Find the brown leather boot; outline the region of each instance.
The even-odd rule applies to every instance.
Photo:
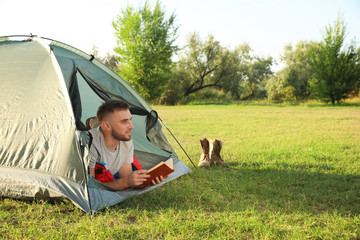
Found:
[[[198,166],[201,167],[208,167],[210,166],[209,155],[209,141],[205,138],[201,140],[200,140],[202,151],[202,152]]]
[[[220,157],[220,153],[223,143],[224,142],[216,139],[209,139],[209,143],[210,147],[209,152],[210,150],[209,159],[211,164],[215,164],[221,166],[228,166],[228,164],[222,160],[221,155]]]

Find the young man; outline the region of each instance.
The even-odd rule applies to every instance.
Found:
[[[119,177],[116,181],[104,183],[115,190],[121,190],[130,187],[135,187],[142,184],[149,176],[147,170],[132,171],[132,166],[134,150],[131,133],[131,131],[134,127],[131,122],[132,116],[129,110],[129,105],[125,102],[117,100],[108,100],[98,108],[97,118],[100,123],[99,127],[88,131],[93,135],[93,140],[90,149],[91,161],[90,159],[89,169],[91,176],[95,177],[95,168],[96,162],[104,162],[107,169],[114,175],[118,173]],[[161,177],[152,182],[154,185],[159,183],[165,178]]]

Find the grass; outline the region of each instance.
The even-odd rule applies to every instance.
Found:
[[[209,104],[170,107],[158,106],[153,107],[176,136],[196,165],[200,156],[200,137],[216,138],[224,140],[224,145],[221,153],[224,160],[230,164],[228,168],[214,167],[207,169],[195,169],[180,148],[164,129],[165,132],[180,158],[195,171],[147,194],[129,199],[115,206],[95,214],[93,219],[68,202],[63,203],[29,202],[10,199],[0,199],[0,238],[9,239],[185,239],[360,239],[360,109],[357,104],[346,104],[340,107],[317,103],[286,104],[263,104],[249,102],[245,104],[223,105]]]

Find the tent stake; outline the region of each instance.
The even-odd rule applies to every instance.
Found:
[[[163,121],[158,115],[158,118],[169,132],[181,148],[190,161],[193,165],[195,169],[197,168],[187,153],[180,143],[174,135]]]

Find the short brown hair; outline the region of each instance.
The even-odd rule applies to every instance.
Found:
[[[129,104],[123,101],[119,100],[114,100],[110,99],[112,100],[108,100],[101,105],[98,109],[97,114],[97,118],[100,123],[108,113],[111,113],[115,111],[113,110],[126,110],[130,108]]]

